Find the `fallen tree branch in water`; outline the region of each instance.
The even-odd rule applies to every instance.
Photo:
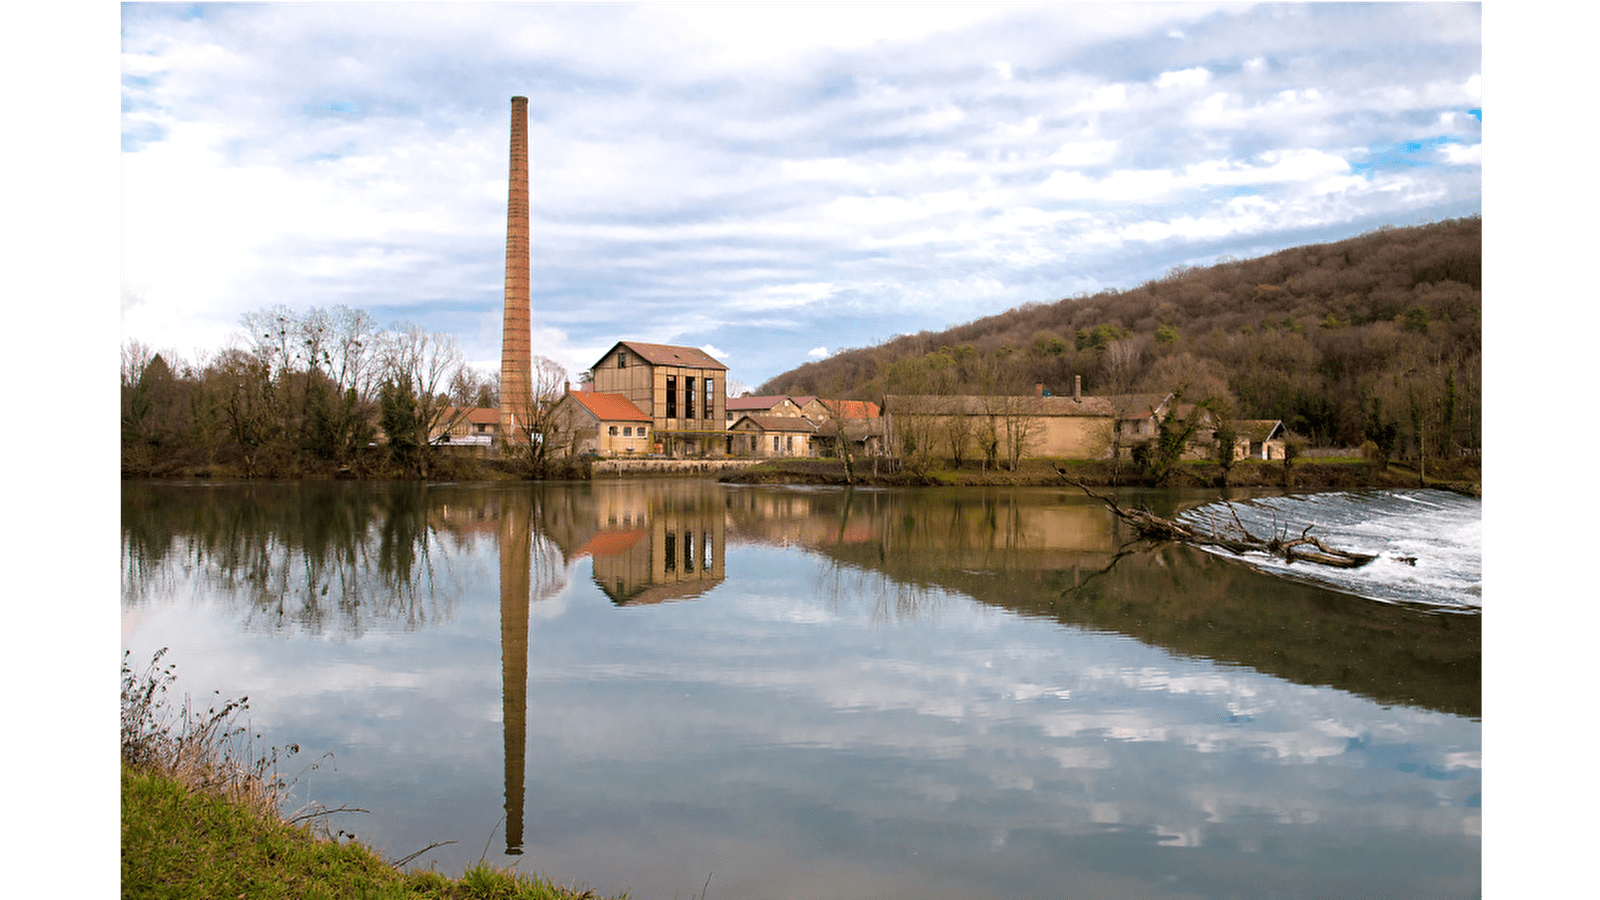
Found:
[[[1318,538],[1309,535],[1313,525],[1307,525],[1297,538],[1287,538],[1287,531],[1265,538],[1252,534],[1240,521],[1229,503],[1232,522],[1219,532],[1214,522],[1209,532],[1201,531],[1187,524],[1155,515],[1145,508],[1125,509],[1111,496],[1095,492],[1079,481],[1068,478],[1058,469],[1061,477],[1108,507],[1118,518],[1132,526],[1141,538],[1153,541],[1175,541],[1222,548],[1239,555],[1250,552],[1260,552],[1292,562],[1304,562],[1340,568],[1358,568],[1372,561],[1376,556],[1331,548]],[[1405,560],[1414,564],[1414,559]]]

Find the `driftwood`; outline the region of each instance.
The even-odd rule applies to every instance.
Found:
[[[1250,533],[1233,512],[1231,521],[1219,531],[1214,523],[1209,531],[1201,531],[1187,524],[1158,516],[1143,508],[1126,509],[1110,496],[1097,493],[1077,480],[1066,479],[1090,496],[1102,502],[1120,519],[1132,526],[1141,538],[1153,541],[1177,541],[1204,546],[1219,547],[1240,555],[1249,552],[1260,552],[1292,562],[1304,562],[1341,568],[1359,568],[1375,559],[1375,555],[1350,552],[1331,548],[1309,533],[1313,526],[1308,524],[1298,537],[1289,538],[1286,532],[1265,538]],[[1414,559],[1403,560],[1414,565]]]

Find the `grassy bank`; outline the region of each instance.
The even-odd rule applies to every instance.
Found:
[[[452,900],[587,900],[596,894],[558,885],[541,876],[524,874],[480,861],[455,879],[429,870],[403,871],[363,844],[328,834],[321,816],[285,817],[278,808],[288,786],[276,773],[279,750],[253,755],[246,731],[235,723],[248,706],[246,700],[220,702],[199,713],[186,700],[175,710],[165,696],[174,679],[172,666],[161,668],[159,652],[144,673],[133,672],[124,659],[122,698],[121,833],[122,898],[364,898],[370,900],[437,898]]]
[[[1297,460],[1287,468],[1281,461],[1244,460],[1235,464],[1226,476],[1227,487],[1274,487],[1305,491],[1369,488],[1432,487],[1480,496],[1480,471],[1476,459],[1429,463],[1427,477],[1399,463],[1379,468],[1361,459],[1336,459]],[[1024,459],[1015,470],[982,467],[969,463],[958,468],[936,462],[918,470],[874,471],[871,465],[856,465],[854,484],[884,486],[1060,486],[1071,480],[1095,486],[1149,486],[1132,464],[1113,465],[1106,460]],[[723,482],[751,484],[849,484],[843,462],[829,459],[779,459],[721,478]],[[1188,462],[1180,464],[1163,484],[1170,487],[1222,487],[1222,471],[1215,462]]]

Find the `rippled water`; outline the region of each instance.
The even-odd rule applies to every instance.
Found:
[[[1179,518],[1204,528],[1225,526],[1234,514],[1253,535],[1286,534],[1297,537],[1306,526],[1332,548],[1378,556],[1374,561],[1357,569],[1341,569],[1302,562],[1291,563],[1261,554],[1247,554],[1237,557],[1260,570],[1376,600],[1416,604],[1444,609],[1481,610],[1482,597],[1482,500],[1443,491],[1419,489],[1340,492],[1268,497],[1228,503],[1213,502],[1185,512]]]
[[[1404,603],[1375,602],[1177,545],[1140,546],[1097,501],[1053,490],[789,490],[682,480],[548,485],[124,485],[122,644],[137,660],[167,646],[184,691],[250,697],[251,728],[269,746],[300,745],[293,802],[368,810],[332,820],[393,859],[446,840],[414,861],[454,875],[481,858],[635,898],[1034,898],[1477,897],[1481,891],[1481,616]],[[1240,504],[1241,517],[1313,510],[1321,523],[1420,557],[1416,575],[1447,585],[1468,563],[1436,563],[1428,541],[1471,524],[1451,498],[1420,492],[1398,496],[1293,497]],[[1421,535],[1394,525],[1411,509]],[[1127,501],[1201,502],[1164,494]]]

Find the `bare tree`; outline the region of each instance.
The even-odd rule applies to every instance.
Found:
[[[212,377],[207,380],[214,386],[213,401],[228,435],[241,458],[246,479],[255,477],[276,448],[282,433],[283,418],[277,404],[272,382],[270,364],[257,354],[235,346],[219,354],[212,368]]]
[[[1036,408],[1036,398],[1026,395],[1001,395],[996,398],[1000,424],[1004,440],[1004,448],[1009,468],[1015,472],[1022,457],[1026,455],[1037,438],[1041,427]]]
[[[379,368],[375,361],[378,357],[379,329],[370,315],[364,311],[340,305],[333,309],[333,333],[328,346],[328,372],[340,394],[344,394],[353,389],[361,399],[370,399],[374,388],[375,377]]]
[[[528,474],[537,477],[547,473],[560,446],[560,424],[554,410],[565,390],[570,375],[560,364],[544,356],[534,356],[528,385],[525,395],[510,400],[515,406],[512,418],[517,433],[509,437],[509,450],[524,466]]]
[[[1131,337],[1112,341],[1106,346],[1101,362],[1105,377],[1105,383],[1110,393],[1117,394],[1127,393],[1136,379],[1143,357],[1143,339],[1139,337]]]
[[[946,409],[941,421],[944,442],[950,452],[953,467],[959,469],[963,463],[966,451],[971,444],[978,428],[978,420],[968,414],[963,397],[944,397]]]
[[[255,357],[267,366],[268,377],[274,380],[293,367],[293,363],[300,355],[301,328],[299,319],[291,309],[282,303],[269,308],[244,314],[241,318],[248,344]]]
[[[155,355],[150,346],[131,338],[122,345],[121,354],[121,385],[125,388],[134,387],[138,382]]]
[[[498,371],[483,373],[470,366],[464,365],[451,380],[448,392],[452,402],[458,407],[477,408],[499,408]]]

